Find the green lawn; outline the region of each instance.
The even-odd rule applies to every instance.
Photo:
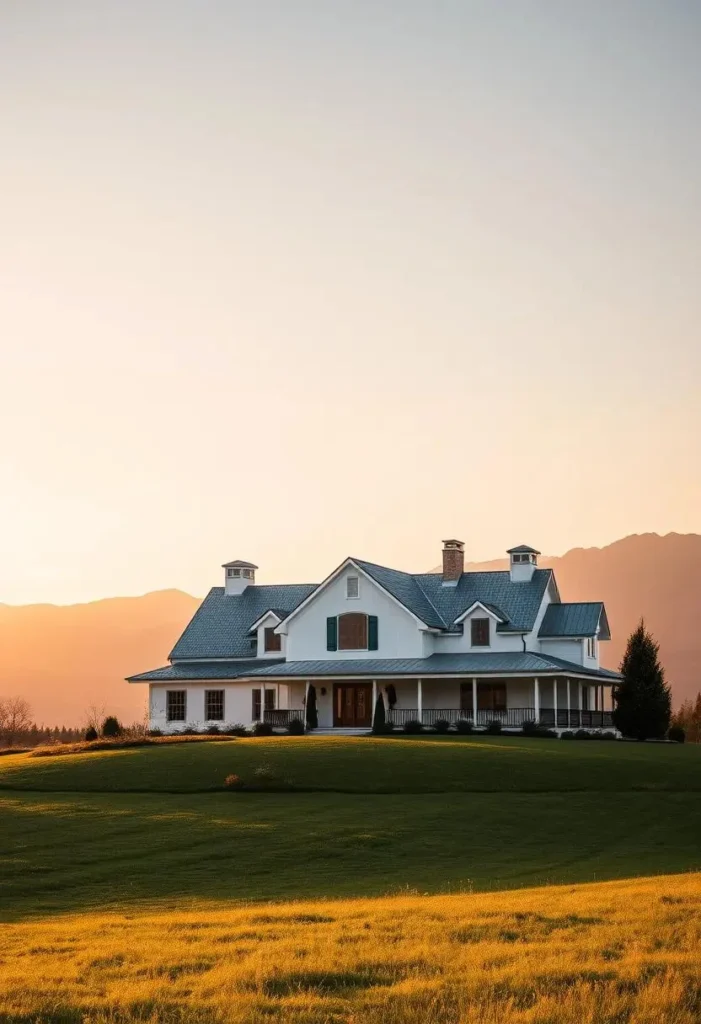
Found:
[[[221,789],[226,775],[233,772],[248,781],[257,767],[269,764],[281,778],[302,789],[348,793],[577,792],[593,793],[642,791],[701,792],[701,748],[690,746],[594,741],[562,741],[512,737],[479,736],[370,738],[366,737],[286,737],[156,746],[36,759],[23,754],[0,758],[0,789],[26,789],[47,792],[133,792],[194,793]]]
[[[477,737],[372,739],[304,737],[154,747],[52,758],[11,756],[0,759],[0,916],[5,920],[83,910],[158,907],[180,908],[223,901],[381,895],[408,890],[424,893],[596,880],[701,869],[701,749],[695,747]],[[247,778],[264,763],[300,787],[319,788],[320,792],[258,793],[214,792],[229,771]]]

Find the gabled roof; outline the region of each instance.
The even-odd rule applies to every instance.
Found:
[[[535,569],[530,580],[513,584],[509,571],[464,572],[456,586],[443,586],[441,574],[430,573],[418,575],[413,577],[422,592],[437,611],[444,623],[446,629],[451,629],[457,618],[476,601],[495,607],[506,621],[497,625],[498,632],[529,632],[533,627],[545,593],[552,576],[552,571],[548,569]]]
[[[317,588],[314,584],[289,585],[250,585],[239,595],[226,595],[223,587],[212,588],[171,652],[169,658],[174,659],[237,658],[251,656],[251,638],[248,634],[252,625],[263,613],[272,608],[288,613]]]
[[[578,603],[553,603],[548,606],[538,634],[540,638],[569,638],[598,636],[602,640],[610,640],[610,630],[603,602],[580,602]]]
[[[521,553],[540,554],[541,552],[534,548],[528,545],[522,544],[507,550],[507,554]]]
[[[418,576],[354,558],[351,560],[430,628],[444,629],[447,625],[418,583]]]
[[[256,569],[259,567],[254,564],[247,561],[241,560],[233,560],[222,565],[223,568],[236,567],[243,568]]]
[[[507,616],[497,606],[489,602],[485,602],[480,600],[475,600],[472,605],[465,609],[455,620],[456,624],[461,622],[477,608],[481,608],[490,614],[500,623],[507,623]]]

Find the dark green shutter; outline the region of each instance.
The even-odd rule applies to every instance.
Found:
[[[368,616],[368,650],[374,651],[378,649],[378,616]]]
[[[337,651],[337,617],[327,617],[327,651]]]

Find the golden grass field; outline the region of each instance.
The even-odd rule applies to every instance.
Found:
[[[576,886],[565,886],[489,894],[440,896],[408,895],[369,900],[270,903],[234,909],[203,905],[178,913],[82,915],[3,925],[0,934],[0,1020],[5,1024],[83,1024],[139,1022],[326,1024],[333,1022],[473,1024],[697,1024],[701,1017],[701,875],[689,874]]]

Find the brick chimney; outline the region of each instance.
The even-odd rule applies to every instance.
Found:
[[[443,560],[442,582],[444,586],[456,586],[459,581],[464,570],[464,542],[454,539],[443,540],[443,550],[442,554]]]

